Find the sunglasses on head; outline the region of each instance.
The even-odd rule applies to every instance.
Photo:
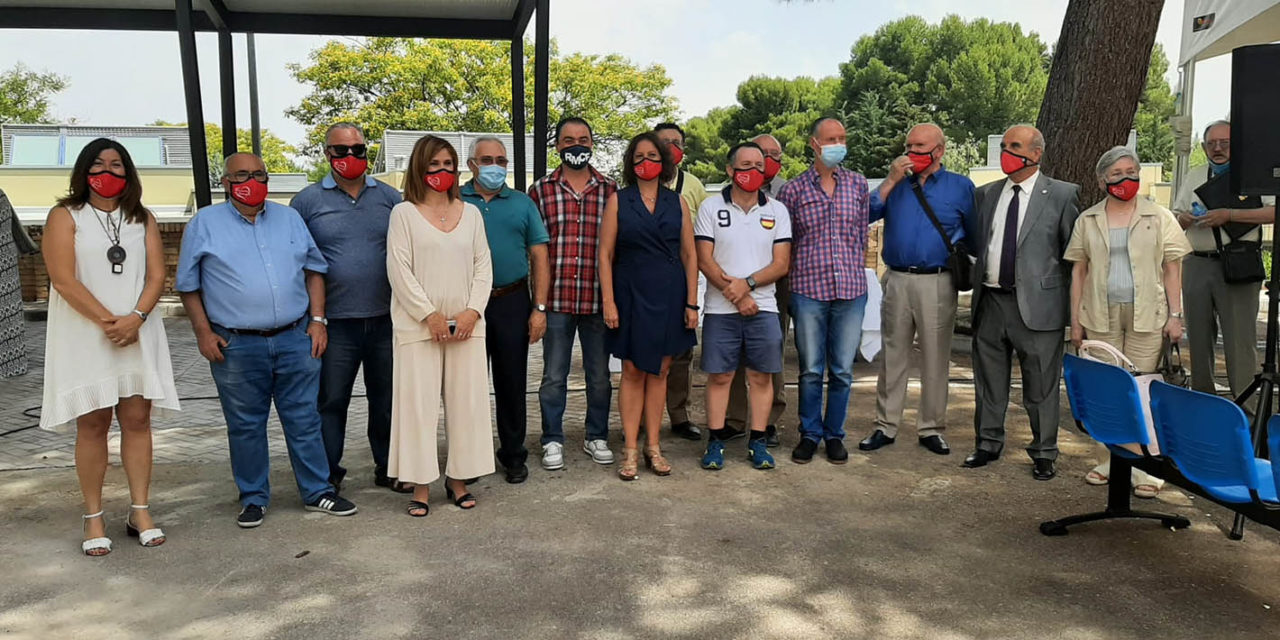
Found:
[[[367,146],[364,144],[349,145],[335,144],[327,147],[331,152],[334,157],[345,157],[349,155],[358,158],[365,158],[367,153]]]

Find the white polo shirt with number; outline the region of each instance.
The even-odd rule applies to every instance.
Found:
[[[759,191],[757,201],[747,212],[731,201],[731,187],[727,187],[718,194],[709,195],[699,208],[695,224],[695,242],[714,242],[713,258],[728,277],[744,279],[768,266],[773,261],[773,249],[776,244],[792,242],[791,221],[785,205]],[[738,314],[736,306],[729,302],[719,289],[708,285],[703,310],[708,314]],[[778,313],[774,283],[759,285],[751,294],[761,311]]]

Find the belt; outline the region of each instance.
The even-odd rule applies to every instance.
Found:
[[[1198,257],[1212,259],[1220,259],[1220,254],[1216,251],[1193,251],[1191,255]]]
[[[308,317],[303,317],[287,325],[271,329],[264,330],[252,329],[241,329],[222,327],[227,331],[233,334],[240,335],[247,335],[265,337],[271,337],[279,334],[296,327]]]
[[[986,292],[993,293],[1007,294],[1011,295],[1017,292],[1015,288],[1005,288],[997,286],[993,287],[994,286],[983,285]]]
[[[511,284],[505,286],[493,288],[491,292],[491,299],[505,296],[521,290],[527,290],[527,277],[519,280]]]
[[[889,266],[888,268],[892,271],[913,274],[937,274],[951,271],[945,267],[901,267]]]

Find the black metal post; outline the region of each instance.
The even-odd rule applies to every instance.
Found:
[[[549,8],[550,0],[537,0],[535,23],[534,115],[533,134],[535,143],[532,150],[534,171],[533,176],[535,180],[546,174],[547,136],[549,127],[548,116],[549,90]]]
[[[218,31],[218,38],[222,136],[222,153],[224,158],[238,151],[238,133],[236,124],[235,101],[235,92],[232,37],[229,31]]]
[[[255,33],[247,33],[248,80],[251,126],[252,145],[253,153],[260,156],[262,152],[261,147],[261,136],[260,115],[258,97],[258,86],[255,37]]]
[[[525,134],[526,128],[523,33],[515,33],[511,42],[512,108],[511,129],[513,134],[512,151],[515,169],[515,187],[522,192],[526,190],[526,175],[528,171]]]
[[[197,208],[211,205],[211,196],[208,161],[195,37],[193,26],[192,0],[175,0],[176,27],[179,41],[187,118],[187,124],[191,150],[195,200]]]

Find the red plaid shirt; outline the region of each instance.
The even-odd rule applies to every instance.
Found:
[[[820,174],[812,167],[777,190],[777,199],[785,205],[791,217],[793,232],[793,261],[789,275],[790,291],[819,301],[854,300],[867,292],[865,264],[869,211],[868,183],[861,174],[842,168],[836,168],[834,197],[828,196],[822,188]]]
[[[601,302],[598,284],[598,265],[597,254],[600,225],[607,200],[618,188],[615,181],[589,167],[591,177],[581,195],[562,179],[562,168],[534,182],[527,192],[538,207],[550,237],[549,250],[551,289],[548,310],[556,312],[583,315],[601,313]]]

